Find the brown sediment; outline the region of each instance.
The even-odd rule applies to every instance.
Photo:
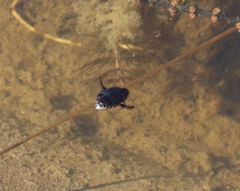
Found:
[[[237,29],[235,26],[225,31],[205,42],[199,45],[195,48],[187,53],[180,56],[165,64],[150,71],[145,75],[143,77],[132,82],[127,85],[128,87],[132,87],[140,83],[144,82],[144,81],[153,77],[157,74],[162,70],[171,66],[192,56],[201,49],[206,48],[214,44],[228,36],[233,33],[237,31]],[[87,111],[84,109],[79,110],[81,111],[74,111],[74,112],[67,115],[62,118],[49,126],[30,136],[12,145],[1,151],[0,150],[0,155],[2,155],[7,152],[8,152],[13,149],[38,136],[47,132],[52,129],[57,127],[58,125],[63,123],[77,116],[80,112],[83,113]],[[118,68],[118,63],[116,63],[117,65],[117,70]]]
[[[198,18],[190,23],[188,18],[180,17],[176,24],[166,24],[156,28],[160,36],[149,43],[156,52],[149,51],[153,56],[157,52],[171,68],[162,72],[158,75],[145,75],[151,67],[150,73],[163,65],[159,66],[158,58],[146,57],[146,46],[138,46],[126,43],[123,47],[132,61],[124,58],[126,52],[119,48],[120,56],[119,70],[124,69],[140,68],[144,72],[133,73],[127,73],[126,78],[136,79],[129,82],[131,93],[128,104],[134,104],[136,109],[130,112],[119,108],[104,112],[90,112],[89,104],[94,108],[93,100],[100,87],[95,87],[91,94],[87,92],[89,84],[88,78],[99,79],[99,68],[109,71],[113,70],[114,58],[113,53],[109,64],[108,55],[102,54],[102,49],[86,54],[85,44],[81,47],[66,46],[48,41],[35,33],[29,33],[12,16],[9,10],[1,7],[0,17],[1,33],[2,38],[0,44],[0,63],[2,71],[0,77],[0,93],[1,99],[0,122],[1,148],[21,140],[8,149],[21,145],[7,154],[1,156],[0,167],[0,190],[89,190],[99,189],[115,191],[124,190],[164,190],[168,191],[177,190],[191,191],[230,190],[239,190],[239,147],[240,143],[239,118],[237,109],[239,104],[238,93],[239,76],[237,35],[232,35],[231,39],[223,42],[208,51],[201,51],[193,58],[189,59],[185,62],[170,64],[166,61],[194,50],[200,42],[204,42],[212,36],[208,32],[209,26],[207,22],[199,22]],[[55,34],[55,28],[51,20],[58,22],[54,15],[60,12],[54,12],[48,6],[53,1],[48,1],[44,7],[47,18],[53,18],[44,26],[49,26],[47,33]],[[84,62],[91,56],[96,57],[105,57],[95,70],[94,65]],[[35,13],[39,7],[34,3],[43,1],[35,0],[33,4],[19,12],[23,15],[33,8]],[[51,100],[57,97],[71,99],[70,104],[60,103],[62,99]],[[34,27],[41,30],[41,18],[37,18]],[[226,105],[231,109],[225,116],[219,111],[226,112],[222,105]],[[128,52],[141,53],[140,57],[130,57]],[[41,134],[38,138],[28,144],[23,143]],[[137,79],[141,75],[148,81],[141,86],[142,78]],[[70,73],[77,68],[84,68],[76,73]],[[221,96],[223,90],[228,92],[223,92],[225,97]],[[222,48],[228,43],[227,49]],[[119,79],[115,72],[114,78]],[[192,54],[183,59],[190,58]],[[220,58],[214,62],[215,57]],[[68,114],[69,110],[75,110]],[[204,24],[203,28],[197,29]],[[129,64],[122,61],[129,61]]]

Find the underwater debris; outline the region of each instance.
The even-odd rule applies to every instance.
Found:
[[[221,11],[221,9],[217,7],[215,7],[212,11],[211,21],[214,25],[214,23],[218,23],[219,22],[219,18]]]
[[[198,11],[196,6],[190,6],[189,9],[189,18],[191,19],[195,19],[197,16],[197,11]]]
[[[179,15],[183,13],[187,13],[191,19],[195,19],[197,16],[201,16],[208,17],[212,23],[223,22],[224,22],[229,25],[235,24],[240,21],[239,15],[238,17],[231,18],[226,15],[219,7],[215,7],[212,11],[201,9],[199,4],[198,2],[192,3],[194,2],[189,3],[186,1],[173,0],[169,2],[168,0],[144,0],[144,2],[148,4],[150,6],[156,9],[162,9],[169,10],[171,11],[170,16],[174,15],[173,13],[179,12],[178,13]],[[172,20],[171,16],[170,19]]]
[[[168,10],[169,11],[170,19],[172,20],[176,20],[180,14],[178,10],[175,6],[171,6]]]
[[[240,22],[238,23],[236,23],[236,27],[238,30],[239,33],[240,31]]]

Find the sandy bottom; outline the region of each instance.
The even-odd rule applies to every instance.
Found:
[[[4,148],[59,120],[75,109],[80,111],[78,116],[61,124],[56,128],[7,153],[0,157],[0,191],[66,190],[73,191],[80,190],[133,191],[240,191],[240,127],[240,56],[239,34],[235,34],[210,49],[202,51],[190,59],[158,74],[142,83],[138,83],[133,87],[128,87],[131,93],[127,102],[135,106],[134,111],[117,108],[97,113],[94,109],[95,97],[101,88],[98,82],[99,75],[115,67],[114,59],[106,62],[100,62],[98,57],[103,54],[101,48],[76,47],[60,44],[46,39],[27,30],[11,15],[10,1],[0,0],[0,98],[0,149]],[[146,38],[142,44],[150,49],[143,52],[120,51],[120,69],[130,69],[135,72],[126,72],[122,80],[126,86],[159,65],[160,56],[162,64],[187,51],[224,29],[210,26],[206,17],[190,22],[185,14],[175,23],[155,23],[163,17],[149,14],[149,10],[145,10],[145,33],[152,32],[149,28],[154,22],[155,32],[161,36],[151,41]],[[32,22],[39,31],[61,35],[78,40],[78,35],[74,30],[74,22],[67,20],[67,29],[64,33],[60,31],[64,23],[58,23],[60,17],[69,11],[68,4],[58,4],[53,0],[45,7],[25,1],[19,11],[26,19],[35,16]],[[120,81],[116,72],[103,80],[108,88]],[[240,7],[240,3],[230,0],[226,10],[233,15]],[[203,6],[213,6],[215,1],[210,5],[203,1]]]

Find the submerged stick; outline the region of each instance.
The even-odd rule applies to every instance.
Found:
[[[30,24],[25,20],[24,19],[16,10],[17,5],[20,3],[20,0],[14,0],[11,5],[12,13],[12,14],[20,24],[30,31],[37,34],[42,36],[47,39],[54,41],[58,43],[70,45],[77,46],[82,46],[82,43],[80,42],[76,42],[72,40],[67,39],[55,36],[51,34],[42,32],[36,30],[35,27]]]
[[[234,26],[212,38],[211,39],[206,41],[194,48],[188,52],[182,55],[181,55],[174,59],[153,69],[149,72],[143,76],[139,78],[128,84],[128,87],[133,87],[138,84],[144,82],[144,81],[153,77],[157,74],[162,70],[170,67],[175,64],[188,58],[192,56],[199,51],[203,49],[211,46],[215,44],[221,40],[235,32],[237,32],[238,29]]]
[[[14,144],[11,145],[0,151],[0,156],[6,153],[23,144],[51,130],[52,129],[56,128],[59,125],[79,115],[80,112],[89,112],[91,108],[92,107],[86,107],[82,109],[79,109],[70,113],[65,116],[62,117],[53,123],[48,126],[44,128],[43,128],[37,132],[19,141]]]

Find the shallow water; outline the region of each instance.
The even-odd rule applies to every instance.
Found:
[[[0,88],[1,104],[0,148],[2,149],[61,119],[75,109],[80,110],[78,116],[61,124],[56,128],[1,156],[0,169],[0,190],[84,190],[95,187],[99,190],[144,190],[212,191],[239,190],[240,135],[239,122],[240,118],[239,79],[239,34],[235,34],[208,49],[203,50],[192,57],[139,83],[137,80],[153,69],[186,52],[231,26],[210,26],[208,18],[202,17],[192,21],[184,14],[175,22],[169,22],[167,17],[156,10],[144,6],[136,9],[141,13],[139,31],[129,39],[122,39],[122,43],[136,44],[145,51],[118,49],[119,70],[116,69],[114,49],[108,41],[108,33],[84,35],[80,33],[79,15],[76,10],[78,1],[43,1],[38,0],[29,2],[23,0],[17,8],[18,12],[41,33],[49,33],[61,37],[83,42],[83,46],[79,47],[61,44],[46,39],[41,35],[31,33],[13,17],[9,8],[10,2],[1,4],[0,18],[1,34],[0,48],[1,84]],[[99,78],[102,74],[104,83],[108,87],[123,84],[131,90],[127,103],[135,106],[135,110],[126,110],[119,108],[98,112],[94,108],[95,98],[100,89]],[[201,6],[206,9],[219,5],[231,17],[236,17],[240,6],[239,2],[233,0],[226,3],[219,1],[202,1]],[[119,33],[110,34],[112,41]],[[135,85],[131,86],[134,80]]]

